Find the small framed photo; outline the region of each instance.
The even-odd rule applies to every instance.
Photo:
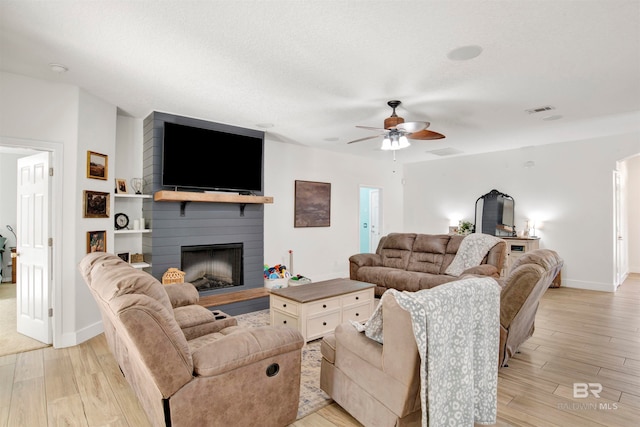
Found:
[[[128,263],[130,263],[131,262],[130,257],[130,252],[124,252],[122,253],[117,253],[116,255],[124,261]]]
[[[100,231],[91,231],[87,232],[87,253],[100,252],[106,252],[107,248],[107,237],[106,230],[102,230]]]
[[[86,218],[108,218],[110,211],[110,193],[103,192],[89,191],[85,190],[83,193],[83,216]]]
[[[108,156],[106,155],[90,151],[87,151],[87,178],[106,180],[108,179]]]
[[[115,193],[118,194],[124,194],[128,193],[127,187],[127,183],[126,179],[120,179],[116,178],[116,182]]]

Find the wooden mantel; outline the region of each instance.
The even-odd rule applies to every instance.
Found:
[[[273,203],[273,197],[264,196],[241,195],[229,193],[213,193],[191,192],[159,190],[154,195],[154,200],[160,202],[203,202],[226,203],[255,204],[269,204]]]

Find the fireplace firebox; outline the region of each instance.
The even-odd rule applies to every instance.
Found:
[[[192,283],[200,293],[230,287],[244,285],[243,274],[243,243],[228,243],[224,244],[181,246],[181,269],[185,274],[185,282]]]

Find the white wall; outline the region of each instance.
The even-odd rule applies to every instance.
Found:
[[[88,298],[86,286],[77,271],[77,264],[86,253],[85,230],[99,228],[109,230],[112,242],[112,220],[82,219],[82,193],[84,189],[100,191],[112,191],[114,181],[97,183],[86,179],[86,149],[112,155],[115,151],[116,108],[74,86],[44,81],[0,71],[0,137],[35,143],[60,144],[63,149],[62,159],[55,160],[61,166],[53,179],[61,180],[60,191],[54,194],[59,212],[54,212],[53,217],[63,218],[60,233],[54,241],[54,256],[59,257],[59,265],[54,265],[54,274],[57,278],[54,311],[54,346],[63,347],[74,345],[95,331],[85,329],[94,327],[99,321],[99,315],[92,299]]]
[[[476,199],[494,188],[515,198],[516,228],[521,231],[527,219],[536,219],[539,224],[537,235],[541,237],[540,245],[557,251],[565,261],[562,278],[564,286],[607,291],[614,291],[613,173],[617,161],[640,152],[640,134],[618,136],[555,144],[405,165],[404,224],[407,231],[430,233],[446,233],[450,217],[454,215],[473,221]],[[535,161],[535,167],[524,167],[527,161]]]
[[[115,187],[116,121],[117,111],[116,107],[90,94],[83,90],[79,91],[78,122],[78,138],[76,178],[76,183],[74,195],[79,204],[77,211],[79,220],[75,229],[76,266],[87,253],[87,231],[107,230],[107,252],[113,252],[114,244],[114,222],[112,213],[108,218],[83,218],[82,212],[83,200],[83,191],[88,190],[113,193]],[[81,342],[94,336],[102,330],[101,318],[98,310],[87,286],[76,267],[76,275],[75,284],[76,316],[74,325],[76,332],[74,343]],[[108,156],[107,180],[87,178],[87,151],[97,152]],[[110,203],[114,203],[112,194]]]
[[[634,273],[640,273],[640,156],[635,156],[626,161],[627,179],[627,192],[626,197],[627,201],[628,237],[629,272]]]
[[[293,250],[294,273],[306,276],[315,281],[349,276],[348,257],[359,252],[359,185],[382,187],[383,211],[382,233],[402,230],[402,197],[401,173],[394,173],[390,154],[388,162],[371,161],[356,157],[269,140],[267,135],[265,154],[265,195],[274,197],[274,203],[265,205],[265,238],[264,263],[271,265],[281,263],[289,266],[289,250]],[[331,227],[294,228],[294,180],[331,182]]]

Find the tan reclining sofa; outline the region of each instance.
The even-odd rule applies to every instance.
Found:
[[[466,275],[486,276],[495,278],[499,277],[504,264],[506,249],[506,242],[502,241],[491,248],[479,266],[469,268],[459,276],[447,275],[445,272],[455,257],[462,241],[465,236],[459,235],[438,235],[407,233],[391,233],[382,237],[375,254],[365,253],[354,255],[349,258],[350,264],[350,279],[376,284],[375,294],[380,297],[388,288],[394,288],[401,291],[416,291],[429,288],[459,279]]]
[[[234,318],[216,319],[212,313],[197,304],[197,293],[190,284],[164,286],[149,274],[134,268],[113,254],[91,253],[80,262],[79,269],[100,308],[107,342],[126,379],[134,391],[153,426],[224,426],[239,425],[283,426],[295,422],[299,402],[302,337],[298,331],[291,328],[270,326],[249,328],[238,327]]]

